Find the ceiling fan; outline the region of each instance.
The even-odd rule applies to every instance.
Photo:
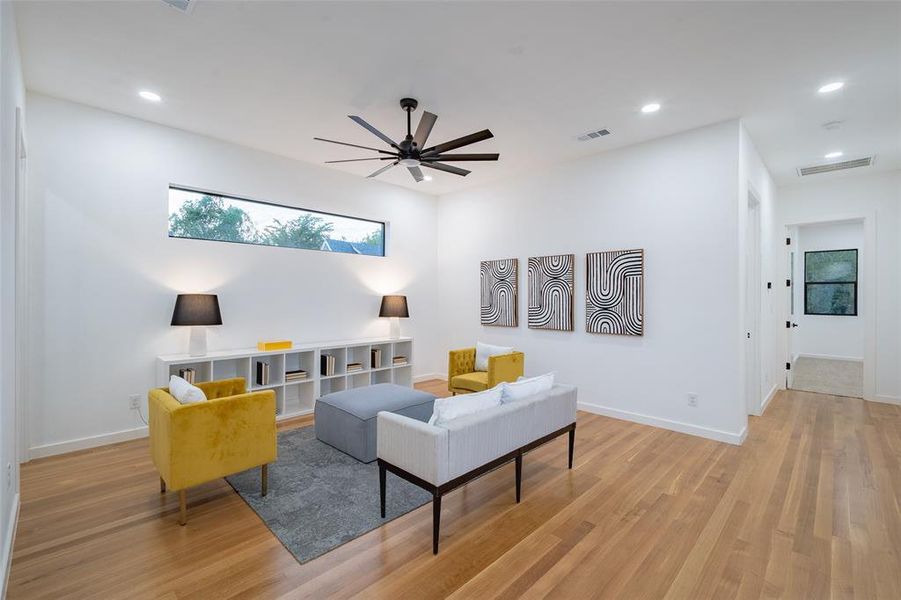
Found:
[[[359,116],[349,115],[351,119],[372,133],[390,146],[392,151],[316,137],[315,140],[375,151],[386,156],[366,158],[326,161],[326,163],[337,163],[373,160],[393,161],[370,174],[368,178],[376,177],[399,164],[407,168],[417,183],[425,179],[420,166],[462,176],[468,175],[470,171],[444,163],[460,161],[497,161],[500,155],[496,153],[472,153],[444,154],[445,152],[492,138],[493,134],[487,129],[430,147],[424,147],[437,118],[435,114],[424,111],[415,133],[411,133],[411,115],[418,105],[418,100],[404,97],[400,102],[401,107],[407,114],[407,134],[402,141],[396,142],[371,125]]]

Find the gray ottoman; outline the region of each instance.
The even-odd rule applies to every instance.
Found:
[[[426,423],[433,413],[434,395],[407,387],[384,383],[329,394],[320,398],[315,404],[314,412],[316,438],[365,463],[376,460],[376,414],[381,411],[397,413]]]

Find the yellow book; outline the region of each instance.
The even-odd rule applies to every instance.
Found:
[[[256,348],[260,351],[269,351],[291,349],[293,345],[292,341],[288,340],[281,340],[277,341],[259,341]]]

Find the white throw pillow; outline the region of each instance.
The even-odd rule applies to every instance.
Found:
[[[497,346],[477,342],[476,348],[475,367],[476,371],[488,371],[488,358],[491,356],[507,354],[513,352],[513,347]]]
[[[501,384],[502,390],[502,403],[507,403],[517,401],[551,389],[554,384],[555,372],[551,372],[540,376],[528,378],[521,377],[515,382],[509,382]]]
[[[203,391],[199,388],[191,384],[184,379],[178,376],[172,375],[169,382],[169,393],[174,397],[182,404],[188,404],[206,401],[207,399]]]
[[[429,421],[429,425],[442,426],[454,419],[501,405],[501,385],[481,392],[436,399],[434,403],[433,414]]]

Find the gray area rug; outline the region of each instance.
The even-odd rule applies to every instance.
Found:
[[[834,395],[861,398],[863,390],[863,363],[859,361],[848,361],[832,359],[822,359],[806,357],[799,357],[793,365],[792,389]]]
[[[379,505],[378,467],[376,462],[364,464],[316,439],[313,426],[278,433],[278,460],[269,466],[269,491],[266,497],[260,496],[260,469],[256,468],[225,478],[228,482],[257,514],[300,563],[307,562],[430,501],[429,493],[391,474],[387,473],[386,518],[380,519]]]

